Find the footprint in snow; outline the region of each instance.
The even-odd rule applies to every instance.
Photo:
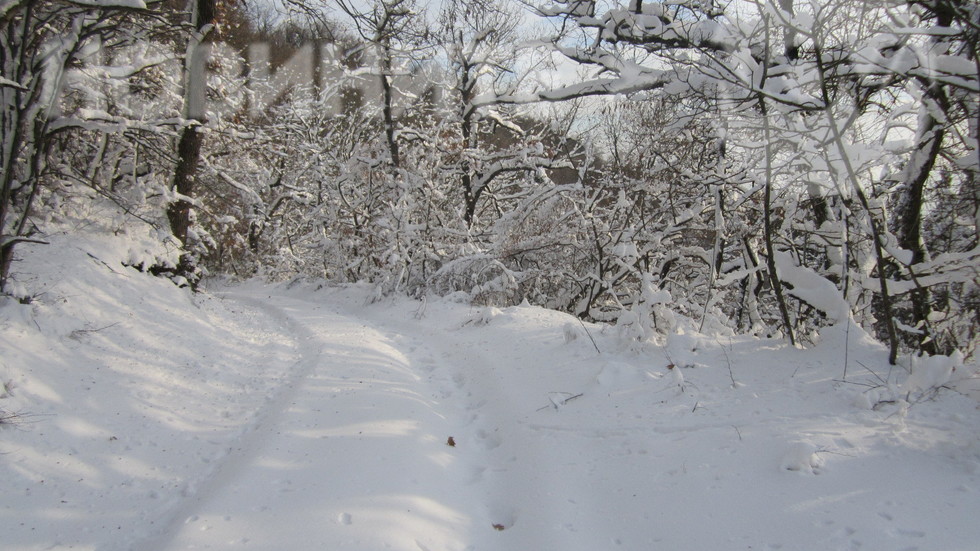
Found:
[[[501,445],[501,438],[495,433],[489,433],[483,429],[477,431],[477,435],[484,449],[488,451],[495,449]]]

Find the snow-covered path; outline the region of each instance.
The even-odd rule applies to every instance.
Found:
[[[404,542],[413,542],[421,549],[462,549],[472,522],[461,503],[463,475],[452,459],[453,449],[446,444],[454,420],[446,418],[437,398],[429,394],[438,388],[421,380],[421,376],[435,361],[405,336],[384,331],[329,309],[285,297],[263,303],[247,296],[231,294],[229,298],[254,306],[283,321],[296,340],[301,358],[285,388],[269,406],[273,412],[241,441],[215,479],[187,505],[180,522],[167,533],[156,549],[212,549],[240,545],[268,549],[364,549],[403,548]]]
[[[615,327],[585,326],[567,315],[534,307],[484,308],[437,298],[427,303],[398,297],[370,303],[371,289],[252,284],[212,289],[218,299],[188,294],[159,279],[115,268],[120,260],[93,256],[104,244],[81,247],[72,244],[35,264],[44,298],[31,305],[0,304],[0,343],[18,343],[2,349],[0,409],[33,415],[0,428],[0,547],[11,550],[180,551],[189,549],[471,551],[580,551],[672,549],[900,550],[975,551],[980,540],[980,410],[976,401],[955,390],[899,394],[904,368],[888,368],[882,348],[859,334],[827,328],[820,345],[799,351],[778,340],[702,335],[680,328],[660,344],[628,342]],[[980,386],[965,365],[958,374],[963,392]],[[844,349],[853,367],[846,384],[839,381]]]
[[[567,343],[561,332],[563,315],[532,308],[486,309],[396,301],[364,308],[362,293],[285,294],[263,297],[261,289],[233,291],[228,297],[265,311],[293,333],[301,357],[286,388],[273,403],[274,412],[246,438],[214,480],[178,517],[182,519],[158,545],[159,551],[231,548],[465,550],[546,549],[575,550],[670,548],[917,549],[940,529],[956,531],[979,502],[972,486],[953,486],[929,466],[953,436],[936,424],[912,432],[883,415],[847,414],[853,394],[832,385],[820,357],[784,347],[766,349],[747,341],[744,352],[678,338],[674,356],[702,349],[690,365],[715,365],[714,371],[686,370],[688,379],[665,368],[664,358],[648,358],[648,368],[619,354],[603,357],[585,340]],[[919,480],[916,486],[937,485],[921,505],[898,485],[897,475]],[[830,480],[823,476],[825,463],[882,454],[875,462],[857,462]],[[719,370],[735,354],[740,384],[725,386],[732,376]],[[759,373],[751,369],[752,348],[768,355]],[[780,463],[810,475],[780,474]],[[976,456],[962,464],[976,474]],[[793,371],[775,365],[800,362]]]
[[[516,353],[526,361],[540,362],[518,343],[508,352],[490,344],[468,318],[454,332],[377,311],[350,312],[340,303],[317,303],[284,295],[263,299],[252,291],[224,292],[225,299],[265,313],[293,337],[299,358],[282,384],[210,478],[177,507],[174,524],[145,548],[159,550],[249,548],[322,549],[420,549],[429,551],[475,549],[597,549],[618,543],[601,529],[605,517],[593,501],[605,498],[597,488],[575,484],[590,474],[569,469],[582,466],[568,446],[548,448],[557,435],[533,424],[541,409],[514,402],[524,394],[507,390]],[[540,396],[542,406],[552,406],[547,394]]]

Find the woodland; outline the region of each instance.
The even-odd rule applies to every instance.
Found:
[[[127,265],[193,288],[205,277],[369,283],[375,296],[449,296],[475,304],[500,307],[528,303],[623,327],[637,342],[671,331],[683,317],[704,332],[778,337],[805,348],[819,341],[822,328],[838,324],[859,327],[887,345],[892,364],[901,354],[973,354],[980,339],[980,181],[980,4],[974,0],[772,0],[570,1],[452,0],[430,5],[409,0],[189,0],[2,0],[0,12],[0,292],[30,303],[18,262],[71,222],[149,236]]]

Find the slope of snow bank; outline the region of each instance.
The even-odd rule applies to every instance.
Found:
[[[980,508],[980,416],[977,401],[948,388],[929,388],[924,374],[907,384],[904,368],[888,368],[882,348],[846,323],[826,330],[819,347],[797,351],[781,341],[708,336],[681,329],[662,346],[629,344],[615,328],[581,324],[567,315],[528,306],[489,310],[443,300],[388,299],[372,303],[368,287],[324,288],[311,284],[221,286],[197,296],[121,265],[131,252],[105,236],[75,236],[35,250],[17,267],[19,279],[36,300],[27,306],[8,300],[0,305],[0,379],[7,383],[0,409],[23,414],[15,423],[0,426],[0,527],[4,549],[320,549],[441,551],[523,549],[590,551],[605,549],[975,549],[980,533],[975,517]],[[969,365],[929,361],[928,370],[968,391],[978,386]]]
[[[0,377],[11,389],[0,401],[0,410],[19,415],[0,428],[0,531],[4,549],[130,549],[166,524],[180,504],[214,474],[215,466],[234,453],[235,444],[263,415],[263,406],[273,398],[296,359],[292,339],[278,320],[264,319],[246,307],[196,295],[122,265],[132,254],[127,241],[97,235],[53,236],[51,246],[38,247],[15,267],[16,275],[34,299],[30,305],[7,299],[0,304]]]

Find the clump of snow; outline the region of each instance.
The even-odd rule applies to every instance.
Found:
[[[787,292],[793,296],[807,303],[826,314],[829,319],[836,323],[847,321],[850,312],[850,308],[834,284],[811,269],[798,265],[790,254],[776,251],[775,256],[775,261],[780,278],[787,284]]]
[[[632,310],[624,310],[618,315],[616,324],[623,338],[628,341],[640,341],[646,339],[648,334],[640,314]]]
[[[693,333],[688,329],[680,327],[675,333],[671,334],[667,337],[667,343],[664,348],[665,352],[670,363],[678,367],[688,368],[703,367],[703,365],[698,363],[698,354],[705,346],[702,342],[703,336]]]
[[[870,410],[874,407],[878,400],[878,396],[874,389],[871,389],[859,392],[854,395],[854,406],[860,409]]]
[[[20,301],[28,301],[31,297],[26,287],[21,283],[17,281],[11,281],[8,285],[6,291],[9,296]]]
[[[596,377],[597,384],[604,387],[617,388],[634,387],[650,380],[649,373],[633,364],[619,361],[605,361]]]
[[[819,474],[821,469],[824,465],[824,461],[817,452],[819,451],[813,444],[806,442],[798,442],[791,445],[784,453],[781,460],[780,466],[781,470],[798,472],[802,474]]]
[[[937,355],[933,356],[911,356],[911,371],[902,387],[903,392],[909,393],[929,391],[947,384],[951,379],[955,371],[963,366],[964,357],[961,352],[957,351],[950,356]]]
[[[478,327],[489,325],[493,319],[501,315],[502,313],[500,309],[493,306],[481,308],[472,315],[464,324],[465,325],[471,324]]]

